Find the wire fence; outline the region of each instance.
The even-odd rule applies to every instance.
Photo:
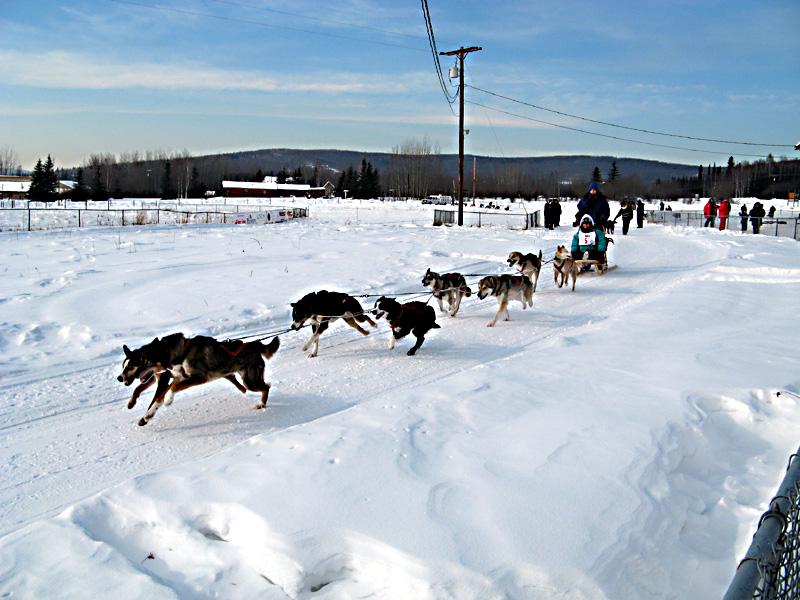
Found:
[[[500,209],[494,210],[463,210],[463,225],[469,227],[501,227],[511,229],[534,229],[542,226],[540,211],[524,212],[512,212]],[[456,211],[447,209],[434,209],[434,225],[452,225],[456,223]]]
[[[770,508],[762,516],[750,547],[740,564],[723,600],[797,600],[800,596],[800,450],[790,458],[786,474],[777,493],[770,503]]]
[[[196,224],[200,223],[231,224],[271,224],[309,216],[307,208],[289,207],[224,206],[214,205],[181,205],[180,208],[174,207],[150,208],[146,207],[118,209],[110,208],[45,208],[30,206],[23,208],[0,208],[0,231],[27,231],[57,229],[77,227],[110,227],[159,224]]]
[[[800,241],[800,218],[793,212],[777,211],[773,217],[765,217],[760,219],[734,214],[727,217],[721,217],[717,216],[709,219],[699,211],[656,211],[647,211],[646,215],[648,223],[656,223],[666,225],[694,227],[711,227],[716,229],[757,233],[778,237],[789,237]]]

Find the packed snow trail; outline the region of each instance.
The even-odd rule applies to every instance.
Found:
[[[683,238],[671,239],[671,245],[648,248],[645,240],[632,237],[616,251],[623,267],[607,277],[580,278],[576,292],[554,288],[551,265],[544,266],[532,309],[522,311],[518,302],[510,305],[511,320],[489,329],[485,326],[498,307],[495,299],[465,299],[457,318],[437,317],[442,329],[429,335],[416,358],[405,357],[408,340],[401,341],[393,353],[387,350],[389,331],[384,321],[367,339],[338,321],[321,337],[319,357],[310,360],[298,349],[311,333],[308,328],[282,336],[282,348],[268,366],[274,374],[269,410],[262,414],[249,411],[255,402],[251,394],[244,398],[223,381],[179,394],[171,407],[164,407],[147,427],[133,426],[153,393],[149,389],[130,413],[124,408],[131,390],[115,382],[121,362],[120,352],[90,360],[90,367],[68,362],[73,371],[53,378],[45,368],[25,372],[10,385],[3,381],[2,452],[10,458],[0,484],[5,503],[0,531],[5,533],[35,519],[53,514],[80,499],[136,475],[210,455],[250,437],[309,422],[374,397],[391,398],[392,393],[426,384],[490,361],[509,358],[531,346],[578,335],[582,329],[623,310],[629,303],[646,301],[648,292],[659,291],[696,276],[720,254]],[[466,272],[505,272],[505,243],[496,255],[491,247],[476,255],[418,257],[413,263],[402,249],[405,231],[385,237],[378,228],[368,232],[390,246],[386,256],[351,274],[345,288],[359,290],[359,275],[366,272],[377,291],[367,288],[368,293],[426,290],[418,283],[426,267],[442,268],[442,262]],[[173,272],[190,272],[203,261],[189,253],[156,270],[156,277],[165,277],[167,290]],[[300,285],[286,297],[265,290],[254,297],[277,307],[301,297]],[[109,281],[101,279],[97,286],[72,291],[80,304],[92,296],[106,297]],[[157,243],[158,236],[168,236],[175,243],[188,233],[168,229],[135,242],[140,246]],[[315,261],[315,271],[325,272],[324,257],[302,254],[290,270],[300,270],[308,259]],[[190,328],[197,319],[186,317],[158,335]],[[452,238],[452,230],[424,229],[433,248],[442,244],[435,238],[440,231]],[[133,305],[144,290],[135,289],[131,299],[125,292],[113,301]],[[288,307],[282,323],[279,312],[265,329],[275,330],[289,322]],[[153,269],[147,266],[143,286],[165,289],[153,282]],[[320,289],[307,276],[301,278],[307,289]],[[305,228],[304,236],[320,235],[312,228]],[[539,247],[552,247],[543,240],[531,240]],[[366,310],[375,298],[361,299]]]

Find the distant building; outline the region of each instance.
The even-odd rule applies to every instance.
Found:
[[[277,178],[273,176],[268,176],[261,182],[222,181],[223,193],[225,197],[294,197],[317,198],[326,196],[326,187],[312,187],[307,184],[283,184],[277,183]]]
[[[31,183],[31,177],[21,176],[5,176],[0,176],[0,199],[25,199]]]

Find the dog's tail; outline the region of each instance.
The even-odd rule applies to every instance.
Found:
[[[470,287],[463,283],[462,288],[464,291],[464,295],[467,297],[471,297],[472,293],[473,293]]]
[[[280,341],[278,336],[275,336],[267,345],[261,344],[263,348],[260,352],[264,358],[268,360],[271,359],[278,350],[280,345]]]

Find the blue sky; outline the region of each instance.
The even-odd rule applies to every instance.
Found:
[[[293,0],[125,0],[24,1],[0,0],[0,145],[15,149],[24,168],[31,168],[37,159],[52,153],[57,166],[79,166],[93,153],[115,153],[163,149],[198,154],[277,147],[390,151],[407,140],[428,138],[444,152],[457,152],[457,104],[450,108],[436,77],[419,0]],[[758,159],[767,155],[799,157],[791,146],[800,141],[800,4],[799,0],[719,1],[589,1],[428,0],[438,51],[481,45],[467,60],[466,152],[494,156],[536,156],[562,154],[599,154],[701,164]],[[721,143],[646,134],[556,114],[480,92],[476,88],[571,115],[656,132],[726,141]],[[766,143],[775,146],[747,146],[728,142]],[[445,76],[453,60],[442,57]],[[539,121],[580,129],[587,133],[556,127]]]

